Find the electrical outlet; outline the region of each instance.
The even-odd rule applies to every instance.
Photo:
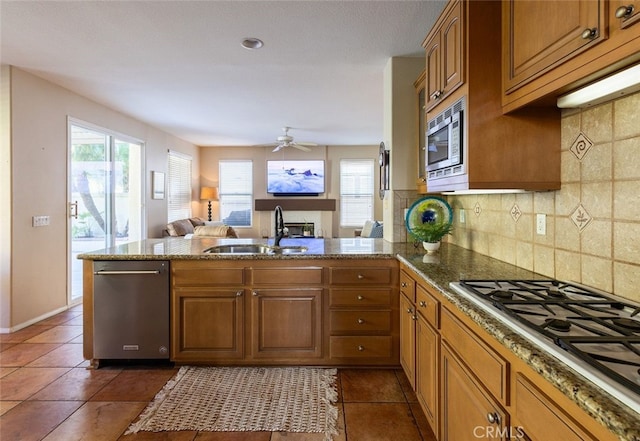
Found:
[[[462,225],[463,224],[466,222],[466,214],[464,209],[460,209],[459,212],[459,221]]]
[[[539,235],[546,235],[546,214],[537,214],[536,217],[536,233]]]
[[[32,226],[35,227],[48,226],[50,223],[50,217],[48,216],[33,216],[32,219]]]

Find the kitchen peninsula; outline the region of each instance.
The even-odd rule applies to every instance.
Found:
[[[494,318],[451,289],[448,284],[463,279],[543,279],[540,275],[447,243],[434,258],[410,244],[387,242],[381,239],[284,239],[281,245],[308,247],[302,254],[210,254],[203,251],[215,245],[239,243],[266,243],[257,239],[195,239],[167,238],[142,241],[84,254],[85,357],[92,360],[93,261],[129,261],[166,260],[171,266],[171,359],[177,363],[238,364],[282,364],[344,366],[398,366],[400,361],[439,440],[455,439],[450,421],[461,421],[449,412],[452,399],[464,398],[465,425],[478,424],[503,432],[497,439],[507,439],[519,429],[530,435],[546,428],[552,434],[569,434],[564,439],[619,440],[640,440],[640,415],[637,408],[623,403]],[[424,370],[425,348],[423,335],[402,324],[405,315],[420,328],[424,318],[433,334],[431,369]],[[218,321],[202,319],[196,327],[190,324],[215,305],[225,308]],[[475,388],[464,389],[465,396],[460,398],[449,385],[467,385],[467,378]],[[414,295],[408,314],[402,301]],[[418,348],[407,366],[404,354]],[[210,340],[217,331],[224,338]],[[425,380],[431,375],[435,381],[431,385]],[[419,311],[423,301],[426,313]]]

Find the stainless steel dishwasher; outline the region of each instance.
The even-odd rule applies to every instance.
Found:
[[[169,304],[169,261],[94,261],[94,326],[93,331],[94,359],[168,359],[170,343]]]

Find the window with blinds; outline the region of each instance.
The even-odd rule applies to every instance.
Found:
[[[168,210],[168,223],[180,219],[191,218],[191,168],[192,160],[190,156],[169,150],[168,177],[167,188]]]
[[[368,220],[373,220],[374,184],[374,161],[369,159],[342,159],[340,162],[340,227],[361,227]]]
[[[253,169],[251,160],[223,160],[219,162],[219,196],[221,219],[226,225],[235,226],[243,226],[250,227],[252,223],[253,179]]]

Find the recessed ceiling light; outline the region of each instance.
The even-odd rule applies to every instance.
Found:
[[[241,44],[245,49],[254,50],[261,48],[264,44],[260,39],[256,38],[245,38],[242,42]]]

